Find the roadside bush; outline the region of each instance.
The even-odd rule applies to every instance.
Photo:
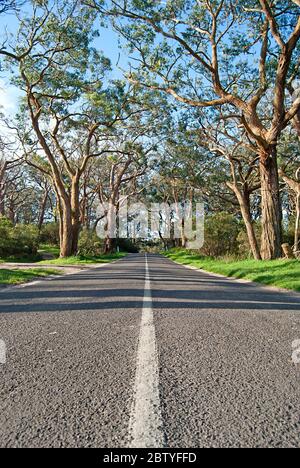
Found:
[[[85,229],[80,233],[80,235],[78,247],[78,254],[84,256],[97,256],[102,254],[103,252],[104,247],[103,242],[97,235],[95,231],[92,231]]]
[[[42,228],[40,235],[40,242],[43,244],[55,245],[59,245],[60,241],[59,236],[59,227],[58,223],[46,223]]]
[[[238,250],[239,245],[238,241],[238,237],[241,230],[241,226],[238,220],[233,215],[223,212],[207,217],[205,223],[205,242],[201,251],[204,255],[212,257],[221,257],[235,255]]]
[[[38,231],[35,226],[27,225],[20,225],[14,226],[10,221],[5,218],[1,217],[0,220],[0,257],[5,258],[13,256],[18,256],[23,257],[36,255],[38,248]]]

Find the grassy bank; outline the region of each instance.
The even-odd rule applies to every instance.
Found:
[[[193,266],[214,273],[221,274],[225,276],[249,280],[264,284],[292,290],[300,292],[300,261],[296,260],[286,260],[264,261],[247,260],[235,261],[209,258],[198,255],[194,253],[181,250],[172,250],[165,254],[170,259],[181,264]]]
[[[41,265],[48,265],[67,266],[76,265],[95,264],[100,263],[98,264],[109,263],[123,258],[128,254],[124,253],[115,253],[113,254],[97,256],[77,256],[66,258],[58,258],[51,260],[46,260],[38,263]]]
[[[11,285],[20,284],[26,282],[31,281],[37,278],[46,277],[52,275],[57,275],[61,273],[54,269],[45,269],[33,268],[35,269],[22,270],[18,270],[0,269],[0,285]]]

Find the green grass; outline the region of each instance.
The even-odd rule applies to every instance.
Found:
[[[0,285],[9,285],[20,284],[26,282],[31,281],[37,278],[44,277],[52,275],[58,275],[61,273],[54,269],[45,269],[33,268],[35,269],[22,270],[18,270],[0,269]]]
[[[37,255],[17,256],[13,256],[2,258],[0,258],[0,264],[3,263],[35,263],[41,261],[42,257],[38,254]]]
[[[200,269],[230,277],[245,279],[264,284],[292,290],[296,291],[300,291],[300,262],[297,260],[277,260],[271,261],[239,260],[227,260],[208,258],[191,252],[180,250],[173,250],[163,255],[178,263],[186,265],[194,266]]]
[[[40,246],[39,253],[40,255],[45,254],[49,254],[54,256],[55,257],[59,257],[60,252],[60,248],[57,246],[47,244],[43,244]]]
[[[118,260],[123,258],[128,254],[124,253],[116,253],[114,254],[105,255],[97,256],[77,256],[66,258],[59,258],[52,260],[46,260],[38,263],[40,265],[51,265],[66,266],[77,265],[109,263],[113,261]]]

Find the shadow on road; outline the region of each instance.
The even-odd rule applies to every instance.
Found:
[[[76,312],[85,312],[112,309],[121,309],[142,308],[144,293],[145,269],[144,257],[133,255],[128,258],[109,266],[51,281],[44,282],[38,286],[4,291],[0,294],[0,313],[16,313]],[[224,279],[195,271],[190,271],[169,261],[156,256],[150,259],[151,279],[153,302],[153,309],[177,309],[198,311],[209,310],[234,310],[289,311],[300,311],[300,297],[288,293],[272,291],[249,284],[241,284],[228,279]]]

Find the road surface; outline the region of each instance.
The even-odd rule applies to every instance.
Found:
[[[132,255],[114,264],[62,278],[0,292],[0,337],[7,345],[7,363],[0,366],[0,447],[160,447],[183,448],[208,447],[300,447],[300,369],[292,361],[292,342],[300,337],[300,295],[273,291],[250,284],[244,284],[187,269],[159,256]]]

